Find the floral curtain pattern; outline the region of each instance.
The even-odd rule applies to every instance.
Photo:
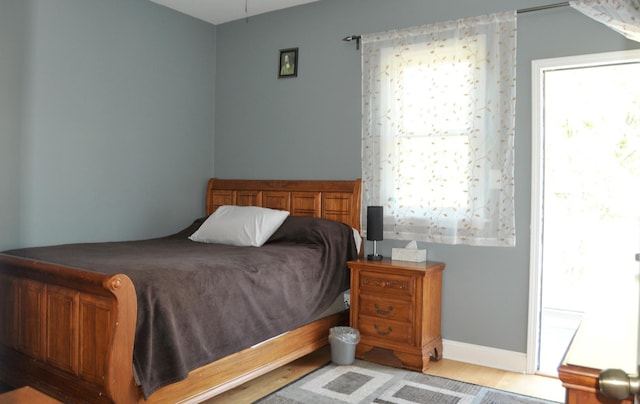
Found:
[[[569,2],[570,6],[591,18],[604,24],[628,38],[634,41],[640,42],[640,0],[578,0]]]
[[[516,74],[516,15],[514,11],[362,36],[362,102],[363,112],[362,133],[363,213],[368,205],[382,205],[384,209],[384,238],[441,243],[492,246],[515,246],[514,175],[515,92]]]

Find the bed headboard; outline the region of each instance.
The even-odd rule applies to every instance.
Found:
[[[343,222],[360,231],[361,187],[361,179],[349,181],[339,180],[335,181],[315,180],[234,180],[211,178],[208,183],[206,201],[206,215],[212,214],[220,205],[258,206],[275,209],[287,210],[293,216],[309,216],[330,219]]]

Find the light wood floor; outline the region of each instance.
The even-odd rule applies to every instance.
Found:
[[[512,392],[564,403],[565,390],[557,378],[534,375],[527,375],[499,370],[445,359],[431,363],[426,373]],[[206,404],[239,403],[251,403],[281,388],[324,365],[330,361],[330,350],[327,346],[300,359],[211,399],[205,401]]]

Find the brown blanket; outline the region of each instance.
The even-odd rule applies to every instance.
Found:
[[[138,308],[134,355],[134,367],[146,398],[162,386],[184,379],[191,370],[305,324],[326,309],[349,284],[346,261],[357,257],[352,229],[343,224],[329,220],[290,216],[263,247],[242,247],[192,242],[188,238],[202,222],[202,218],[180,233],[163,238],[142,241],[76,244],[13,250],[5,253],[65,265],[103,273],[125,273],[132,279],[137,294]]]

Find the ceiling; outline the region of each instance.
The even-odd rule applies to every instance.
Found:
[[[208,22],[216,25],[231,21],[245,18],[268,12],[313,2],[319,0],[149,0],[156,3]]]

